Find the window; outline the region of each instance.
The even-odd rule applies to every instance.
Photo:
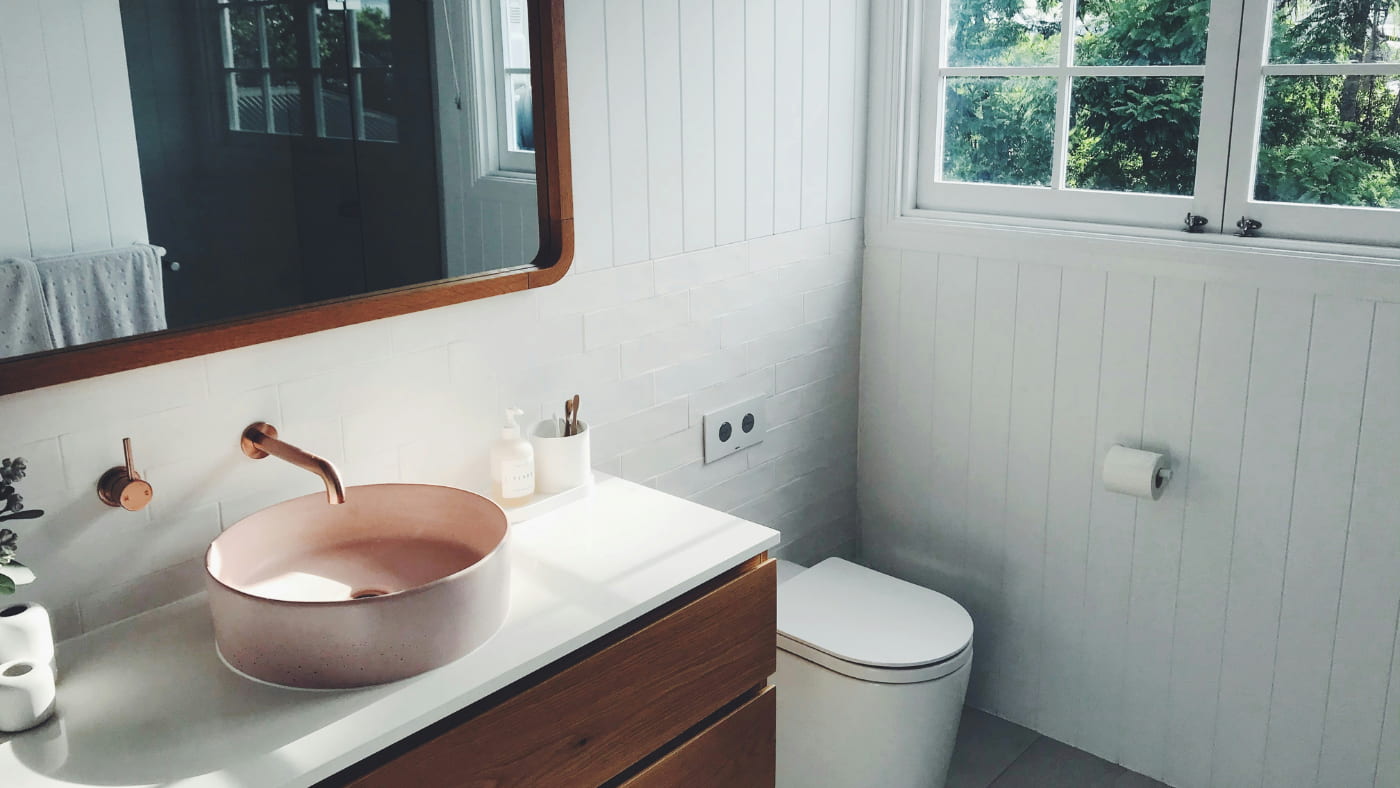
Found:
[[[398,141],[398,123],[393,100],[393,53],[389,0],[216,0],[227,101],[228,128],[232,131],[386,142]]]
[[[1400,0],[927,0],[912,0],[921,60],[913,208],[1177,228],[1189,213],[1209,218],[1205,231],[1235,232],[1235,220],[1245,216],[1261,224],[1261,234],[1377,244],[1400,243]]]
[[[495,132],[500,170],[530,173],[535,171],[533,109],[528,32],[528,12],[525,0],[494,0],[491,29],[494,33],[491,49],[495,52],[493,63],[496,118]]]

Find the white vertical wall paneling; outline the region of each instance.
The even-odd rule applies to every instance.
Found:
[[[934,368],[933,355],[939,263],[936,255],[907,252],[902,256],[898,312],[897,356],[899,360],[896,413],[904,418],[904,427],[889,450],[898,458],[895,481],[899,505],[889,526],[897,529],[909,543],[918,545],[916,550],[901,550],[892,555],[871,557],[920,576],[927,574],[927,567],[936,559],[929,551],[931,508],[928,481],[932,458],[930,452],[933,424],[929,403],[932,396]]]
[[[1395,680],[1395,676],[1400,676],[1400,625],[1397,630],[1392,647],[1392,656],[1389,687],[1387,694],[1380,749],[1381,756],[1378,763],[1375,782],[1376,788],[1400,788],[1400,759],[1387,756],[1400,750],[1400,683]]]
[[[926,404],[932,415],[931,465],[928,488],[934,527],[929,530],[933,540],[934,574],[927,579],[934,588],[947,588],[949,594],[963,595],[970,582],[965,556],[966,504],[966,484],[969,447],[969,414],[971,409],[972,337],[975,318],[977,259],[942,254],[939,258],[933,349],[933,382],[930,399]]]
[[[1261,290],[1254,335],[1269,342],[1256,341],[1252,360],[1226,618],[1227,639],[1223,656],[1212,782],[1222,786],[1261,786],[1284,568],[1285,552],[1297,458],[1305,376],[1313,312],[1312,297]]]
[[[680,76],[680,28],[678,0],[646,0],[643,4],[644,22],[649,221],[651,257],[656,258],[679,254],[684,248],[681,109]]]
[[[803,31],[804,0],[775,0],[775,18],[782,21],[775,26],[774,48],[776,61],[775,82],[774,231],[779,233],[800,228],[803,222],[802,204],[804,165],[803,82],[804,74]]]
[[[1005,605],[997,664],[990,665],[989,673],[998,677],[988,701],[995,713],[1033,725],[1039,709],[1041,602],[1045,541],[1044,522],[1047,503],[1052,401],[1045,393],[1053,390],[1060,295],[1060,268],[1024,263],[1019,269],[1013,360],[1005,516],[1005,572],[1002,593]]]
[[[693,250],[715,246],[716,186],[714,47],[714,31],[713,0],[680,0],[682,125],[685,250]]]
[[[801,222],[804,227],[823,224],[826,220],[828,169],[828,146],[830,114],[830,3],[837,0],[804,0],[802,19],[802,155]]]
[[[1317,779],[1345,553],[1374,312],[1372,304],[1351,299],[1319,296],[1316,300],[1296,472],[1279,627],[1264,773],[1266,785],[1308,785]]]
[[[1155,281],[1142,428],[1144,448],[1170,455],[1177,477],[1159,501],[1139,501],[1131,557],[1128,633],[1123,690],[1123,746],[1121,760],[1133,763],[1136,770],[1158,779],[1164,776],[1168,717],[1162,711],[1167,708],[1170,692],[1172,638],[1184,512],[1192,451],[1191,444],[1204,289],[1200,282],[1161,278]]]
[[[746,235],[751,238],[772,234],[774,223],[775,92],[775,15],[774,0],[745,0],[745,51],[746,125],[745,156]]]
[[[10,120],[17,144],[21,187],[27,209],[30,244],[34,256],[49,256],[73,251],[72,237],[65,194],[60,150],[56,133],[55,109],[45,73],[37,73],[36,65],[45,62],[44,41],[42,33],[41,4],[38,0],[12,0],[4,4],[0,26],[0,55],[6,59],[6,74],[12,110]]]
[[[1011,382],[1017,307],[1017,266],[1002,260],[978,260],[972,339],[971,406],[968,420],[971,439],[968,452],[966,520],[964,561],[967,573],[962,602],[975,621],[994,622],[1005,616],[999,595],[1004,572],[1005,524]],[[976,632],[976,651],[970,693],[972,697],[986,697],[987,666],[997,664],[1001,627],[979,627]]]
[[[607,108],[612,172],[612,189],[614,226],[613,243],[615,261],[620,265],[650,258],[649,225],[649,195],[646,151],[648,132],[646,104],[647,88],[643,10],[644,0],[606,0],[605,15],[608,98]]]
[[[1168,752],[1163,780],[1171,785],[1208,786],[1213,748],[1213,728],[1218,692],[1229,565],[1239,473],[1257,291],[1251,288],[1213,284],[1205,286],[1194,398],[1196,415],[1192,428],[1187,472],[1175,476],[1170,489],[1186,494],[1171,657],[1171,680],[1166,745]]]
[[[854,0],[856,8],[854,23],[856,86],[856,98],[853,110],[852,169],[852,214],[857,217],[864,216],[865,198],[866,144],[868,121],[868,104],[870,84],[869,74],[871,15],[871,0]]]
[[[112,243],[116,246],[149,241],[132,101],[129,91],[129,76],[118,0],[84,0],[81,5],[84,23],[84,45],[87,51],[104,180],[104,189]]]
[[[0,118],[0,151],[11,151],[10,155],[0,154],[0,258],[14,256],[28,257],[31,253],[25,202],[11,116]],[[9,75],[5,56],[3,36],[0,34],[0,107],[11,107],[8,86]],[[13,6],[0,5],[0,29],[16,24],[10,17],[13,13]]]
[[[746,239],[746,92],[744,88],[746,75],[745,52],[746,42],[744,0],[715,0],[715,83],[729,88],[716,91],[715,117],[716,185],[716,205],[715,232],[717,245],[731,243]]]
[[[503,259],[505,252],[503,211],[506,206],[501,203],[493,201],[480,201],[481,222],[479,226],[482,260],[490,260]]]
[[[575,191],[576,229],[579,261],[575,265],[584,270],[612,264],[613,259],[613,224],[610,156],[607,143],[610,134],[608,113],[601,109],[608,106],[606,34],[603,0],[571,0],[569,23],[566,28],[568,49],[569,96],[571,106],[582,109],[571,113],[570,122],[576,153],[572,162]]]
[[[1051,423],[1051,444],[1048,466],[1049,481],[1045,520],[1045,545],[1042,578],[1040,650],[1043,662],[1039,678],[1041,731],[1056,739],[1074,741],[1082,724],[1082,696],[1086,679],[1082,674],[1083,614],[1092,470],[1096,460],[1094,442],[1104,320],[1106,274],[1088,269],[1066,269],[1062,274]]]
[[[898,412],[898,384],[902,363],[899,353],[899,309],[902,265],[899,251],[870,248],[865,257],[862,287],[860,364],[858,473],[863,525],[879,524],[869,530],[870,537],[862,544],[867,556],[882,556],[893,552],[882,547],[883,542],[897,540],[901,535],[884,526],[894,521],[895,513],[900,507],[897,482],[903,453],[898,447],[905,431],[890,415]]]
[[[1116,760],[1121,742],[1122,708],[1119,695],[1122,681],[1128,613],[1130,559],[1137,512],[1137,500],[1105,490],[1099,476],[1107,449],[1116,444],[1134,447],[1141,443],[1154,283],[1150,277],[1114,271],[1108,274],[1103,319],[1104,331],[1095,438],[1096,450],[1090,496],[1089,531],[1086,558],[1083,652],[1082,675],[1082,732],[1077,745],[1111,760]]]
[[[1318,776],[1319,785],[1366,785],[1376,776],[1373,764],[1383,755],[1382,771],[1390,770],[1389,782],[1377,778],[1377,786],[1400,786],[1400,744],[1379,748],[1387,688],[1400,695],[1390,671],[1393,644],[1383,635],[1395,626],[1400,603],[1400,540],[1396,536],[1395,481],[1400,464],[1400,358],[1400,304],[1378,304],[1376,309],[1364,399],[1343,575]]]
[[[855,215],[852,205],[853,193],[854,156],[849,152],[853,150],[856,112],[856,80],[858,73],[856,66],[856,26],[857,0],[831,0],[830,35],[829,90],[830,114],[828,146],[827,221],[842,221]]]
[[[86,47],[77,45],[85,40],[81,6],[71,2],[43,4],[42,13],[43,41],[47,59],[47,80],[50,93],[54,98],[56,134],[62,159],[63,184],[74,250],[95,250],[112,247],[113,243],[105,196],[104,172]],[[108,34],[120,36],[120,28]]]

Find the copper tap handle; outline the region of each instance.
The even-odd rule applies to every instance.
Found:
[[[153,498],[153,487],[142,479],[139,473],[135,470],[132,443],[129,437],[124,437],[123,442],[124,466],[115,466],[104,472],[97,485],[97,493],[100,500],[105,504],[112,507],[119,507],[133,512],[143,510]]]
[[[129,478],[133,480],[141,480],[139,473],[135,470],[133,456],[132,443],[130,437],[123,437],[123,448],[125,463],[125,469]]]

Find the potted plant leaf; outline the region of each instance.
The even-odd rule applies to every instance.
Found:
[[[18,535],[5,524],[12,521],[35,520],[45,515],[43,510],[25,508],[22,496],[16,491],[16,484],[26,476],[27,464],[23,458],[0,459],[0,596],[15,593],[16,587],[33,581],[34,574],[16,559],[18,547]]]

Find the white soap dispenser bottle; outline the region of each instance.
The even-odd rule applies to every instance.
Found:
[[[520,428],[516,420],[524,412],[516,408],[508,408],[505,413],[505,419],[500,438],[491,445],[491,470],[494,496],[501,501],[512,501],[528,497],[534,493],[535,485],[534,450],[530,442],[522,438]]]

